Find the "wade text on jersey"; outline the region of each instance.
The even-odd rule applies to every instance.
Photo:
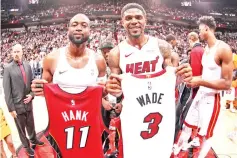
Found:
[[[148,104],[162,104],[161,102],[164,95],[163,93],[156,93],[154,92],[150,94],[145,94],[140,96],[136,98],[139,103],[141,106],[142,107]]]
[[[63,118],[65,121],[65,122],[74,120],[87,121],[87,116],[89,112],[78,110],[71,110],[69,111],[65,111],[61,113]]]
[[[136,63],[126,64],[126,73],[138,74],[150,72],[155,72],[156,70],[156,65],[158,62],[159,57],[159,56],[155,58],[157,59],[150,61],[138,62]]]

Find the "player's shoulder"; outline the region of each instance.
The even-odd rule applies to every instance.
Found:
[[[53,62],[54,64],[57,60],[60,54],[60,49],[54,49],[53,51],[46,55],[46,56],[43,61],[43,65],[47,67],[47,64],[50,68]]]
[[[159,46],[160,45],[165,44],[170,44],[165,40],[161,39],[157,37],[152,37],[157,40]]]
[[[54,49],[53,51],[48,54],[45,58],[46,59],[53,59],[57,58],[57,55],[58,57],[60,53],[60,49]]]
[[[119,46],[118,44],[117,46],[115,46],[112,50],[111,48],[110,53],[116,53],[114,54],[120,53]]]
[[[225,42],[221,40],[219,40],[218,49],[219,51],[224,52],[232,52],[231,49],[231,47],[229,46],[230,45]]]

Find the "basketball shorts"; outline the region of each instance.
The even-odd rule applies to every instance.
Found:
[[[185,119],[185,121],[184,123],[187,127],[195,129],[198,129],[198,135],[203,137],[203,136],[207,139],[211,137],[212,137],[215,126],[220,112],[220,95],[216,93],[213,93],[201,92],[199,90],[193,101]]]

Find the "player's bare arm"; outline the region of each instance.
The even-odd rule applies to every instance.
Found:
[[[171,61],[173,66],[175,67],[179,66],[179,61],[180,61],[178,53],[174,52],[172,52],[171,55]]]
[[[172,52],[170,44],[164,40],[158,39],[158,45],[162,55],[164,59],[163,67],[165,68],[167,66],[175,66],[175,61],[176,62],[179,62],[179,59],[176,55],[176,58],[174,54],[174,56],[172,56]],[[192,69],[190,65],[191,64],[185,63],[181,65],[177,65],[176,73],[177,77],[182,78],[177,80],[179,81],[188,82],[192,79]],[[172,63],[172,59],[173,57],[173,61],[174,63]],[[177,84],[179,84],[178,82]]]
[[[117,46],[110,51],[108,59],[108,64],[111,71],[111,74],[108,79],[106,84],[106,88],[107,92],[111,94],[111,95],[118,96],[122,94],[121,87],[120,79],[119,78],[119,74],[121,74],[121,70],[119,64],[120,58],[120,54],[118,46]]]
[[[99,80],[98,84],[103,85],[103,87],[106,81],[106,64],[105,60],[103,56],[99,54],[96,54],[96,62],[99,73],[98,77],[99,79]],[[106,111],[107,110],[111,110],[112,108],[112,107],[108,101],[106,99],[102,98],[102,104]],[[103,96],[106,96],[107,94],[108,93],[104,91]]]
[[[202,86],[218,90],[226,90],[230,89],[231,86],[233,69],[232,53],[231,48],[225,43],[223,42],[222,41],[217,50],[217,55],[215,59],[217,63],[217,64],[221,66],[221,79],[216,80],[212,81],[203,80],[202,78],[198,77],[194,77],[190,84],[191,84],[192,87],[198,86]]]
[[[121,74],[121,70],[119,65],[120,59],[120,54],[119,47],[117,46],[113,48],[110,52],[108,58],[108,65],[111,71],[111,73],[117,74]]]
[[[179,64],[179,57],[177,53],[173,52],[172,53],[172,49],[170,45],[167,41],[159,39],[158,40],[158,45],[162,55],[164,59],[163,67],[165,68],[166,66],[170,66],[177,67]]]
[[[31,85],[32,91],[36,96],[43,96],[43,84],[52,82],[53,77],[53,73],[56,65],[55,63],[58,57],[58,53],[60,53],[56,50],[47,55],[43,61],[43,70],[42,79],[37,79],[33,80]]]
[[[163,68],[165,68],[167,66],[173,66],[172,62],[171,51],[171,47],[169,43],[164,40],[158,39],[158,45],[161,53],[164,59]]]
[[[102,55],[98,54],[96,56],[96,62],[99,73],[98,77],[105,77],[106,75],[106,64],[105,60]]]

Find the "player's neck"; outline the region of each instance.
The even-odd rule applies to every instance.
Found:
[[[133,46],[138,48],[139,49],[140,49],[146,44],[148,40],[148,36],[142,35],[138,38],[130,37],[129,36],[129,40],[128,43]]]
[[[217,40],[214,34],[210,34],[210,35],[207,41],[208,47],[210,48],[214,46]]]
[[[76,45],[72,43],[70,43],[68,48],[70,55],[76,57],[83,56],[84,55],[86,51],[85,52],[86,48],[86,44],[85,43],[78,45]]]

